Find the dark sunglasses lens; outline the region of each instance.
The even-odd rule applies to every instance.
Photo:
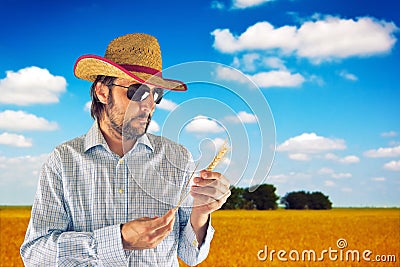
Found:
[[[127,93],[127,97],[131,100],[138,102],[144,101],[150,94],[150,89],[147,85],[137,84],[134,84],[130,85],[128,90]],[[163,89],[161,88],[155,88],[153,92],[154,100],[155,104],[159,104],[163,96]]]
[[[159,104],[161,102],[164,92],[165,91],[161,88],[155,88],[154,91],[154,100],[156,104]]]
[[[127,97],[132,100],[135,101],[139,102],[142,101],[147,98],[148,94],[149,96],[150,89],[148,86],[139,84],[133,84],[131,85],[130,85],[128,90],[127,93]]]

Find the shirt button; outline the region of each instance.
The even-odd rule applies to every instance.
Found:
[[[198,245],[198,244],[197,240],[194,240],[192,244],[193,246],[197,247]]]
[[[125,162],[123,161],[125,160],[121,159],[119,160],[119,164],[121,164]]]
[[[118,193],[119,192],[121,194],[125,193],[124,192],[124,190],[123,189],[119,189]]]

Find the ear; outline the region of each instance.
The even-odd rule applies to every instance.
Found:
[[[106,104],[107,104],[108,96],[110,92],[109,88],[107,86],[100,82],[97,82],[96,86],[95,87],[95,92],[97,96],[97,97],[101,103]]]

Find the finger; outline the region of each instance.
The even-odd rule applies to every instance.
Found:
[[[216,200],[222,200],[225,202],[227,198],[231,195],[231,191],[229,189],[227,190],[221,190],[217,188],[211,187],[199,187],[193,186],[191,189],[191,194],[194,199],[201,197],[199,196],[206,197]]]
[[[219,200],[203,195],[194,193],[193,194],[196,201],[194,203],[193,208],[197,208],[202,207],[206,208],[208,211],[212,211],[217,209],[221,207],[223,203]]]
[[[175,216],[168,224],[162,227],[157,229],[149,234],[149,240],[154,243],[157,243],[158,241],[162,241],[173,229],[175,218]]]
[[[208,171],[206,170],[201,170],[200,173],[200,177],[204,179],[219,179],[219,178],[221,175],[221,173]]]
[[[223,195],[223,191],[222,193],[218,188],[210,186],[192,186],[191,189],[191,193],[194,193],[198,195],[201,195],[217,199],[222,195]]]
[[[201,191],[204,187],[204,190],[210,191],[211,194],[214,194],[211,192],[215,191],[216,194],[218,191],[222,194],[224,194],[228,191],[230,191],[229,182],[228,184],[223,182],[224,179],[218,180],[213,180],[210,182],[211,180],[203,180],[199,179],[199,183],[194,183],[196,184],[191,187]]]
[[[173,229],[174,223],[174,218],[169,224],[163,227],[156,230],[152,231],[145,232],[141,234],[139,239],[135,241],[133,245],[130,247],[133,249],[138,249],[155,248],[163,240],[170,234]]]
[[[173,209],[172,209],[167,212],[167,213],[160,217],[153,219],[150,225],[150,227],[154,229],[154,230],[162,228],[170,223],[175,217],[175,213]]]
[[[199,185],[207,185],[212,183],[216,181],[218,181],[224,185],[225,187],[229,188],[230,184],[229,180],[224,176],[220,173],[215,172],[211,172],[203,170],[200,173],[200,177],[195,177],[193,182]]]

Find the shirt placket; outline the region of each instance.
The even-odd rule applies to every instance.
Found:
[[[116,168],[116,173],[114,190],[115,202],[115,212],[114,210],[115,221],[118,223],[125,223],[127,220],[127,185],[128,169],[126,164],[126,160],[124,158],[120,158],[117,163]]]

